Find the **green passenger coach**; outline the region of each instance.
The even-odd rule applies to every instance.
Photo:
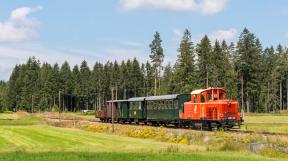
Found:
[[[124,120],[128,118],[129,118],[129,102],[126,100],[118,100],[114,103],[116,103],[116,107],[117,113],[118,118],[116,118],[120,121]]]
[[[145,97],[134,97],[136,98],[132,98],[128,99],[129,105],[129,120],[133,122],[133,121],[137,122],[142,121],[146,119],[146,110],[144,100],[145,102]]]
[[[147,112],[147,120],[160,122],[163,120],[170,122],[171,122],[179,120],[179,114],[183,112],[184,110],[184,102],[190,100],[190,94],[174,94],[172,95],[168,95],[156,96],[146,97],[145,102],[146,102]]]

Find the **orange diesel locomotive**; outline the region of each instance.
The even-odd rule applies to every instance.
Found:
[[[184,103],[184,111],[180,115],[181,120],[185,123],[191,123],[195,126],[200,125],[198,126],[203,126],[211,128],[231,128],[236,125],[240,127],[242,121],[243,121],[238,110],[238,101],[234,100],[226,99],[225,96],[225,91],[221,88],[209,88],[205,89],[195,90],[191,92],[191,100]]]

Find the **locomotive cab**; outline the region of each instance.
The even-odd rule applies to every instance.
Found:
[[[240,126],[241,122],[240,115],[238,111],[238,101],[234,100],[226,99],[226,93],[224,89],[220,88],[209,88],[205,89],[195,90],[191,92],[191,101],[184,104],[184,111],[181,116],[182,119],[196,120],[200,120],[201,122],[209,127],[225,127],[231,128],[236,125]]]

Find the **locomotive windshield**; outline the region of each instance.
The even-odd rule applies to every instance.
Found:
[[[225,99],[225,91],[223,89],[219,88],[210,88],[208,89],[202,90],[198,90],[192,91],[192,95],[191,99],[194,103],[199,102],[203,103],[209,101],[221,100]]]

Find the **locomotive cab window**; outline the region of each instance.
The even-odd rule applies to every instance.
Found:
[[[196,95],[193,95],[193,99],[194,103],[197,103],[197,99]]]
[[[207,96],[207,100],[211,100],[212,96],[212,94],[211,93],[207,93],[206,98]]]
[[[219,93],[219,99],[225,99],[225,95],[223,93]]]
[[[202,95],[200,96],[201,102],[202,103],[206,102],[205,101],[205,99],[204,95]]]

